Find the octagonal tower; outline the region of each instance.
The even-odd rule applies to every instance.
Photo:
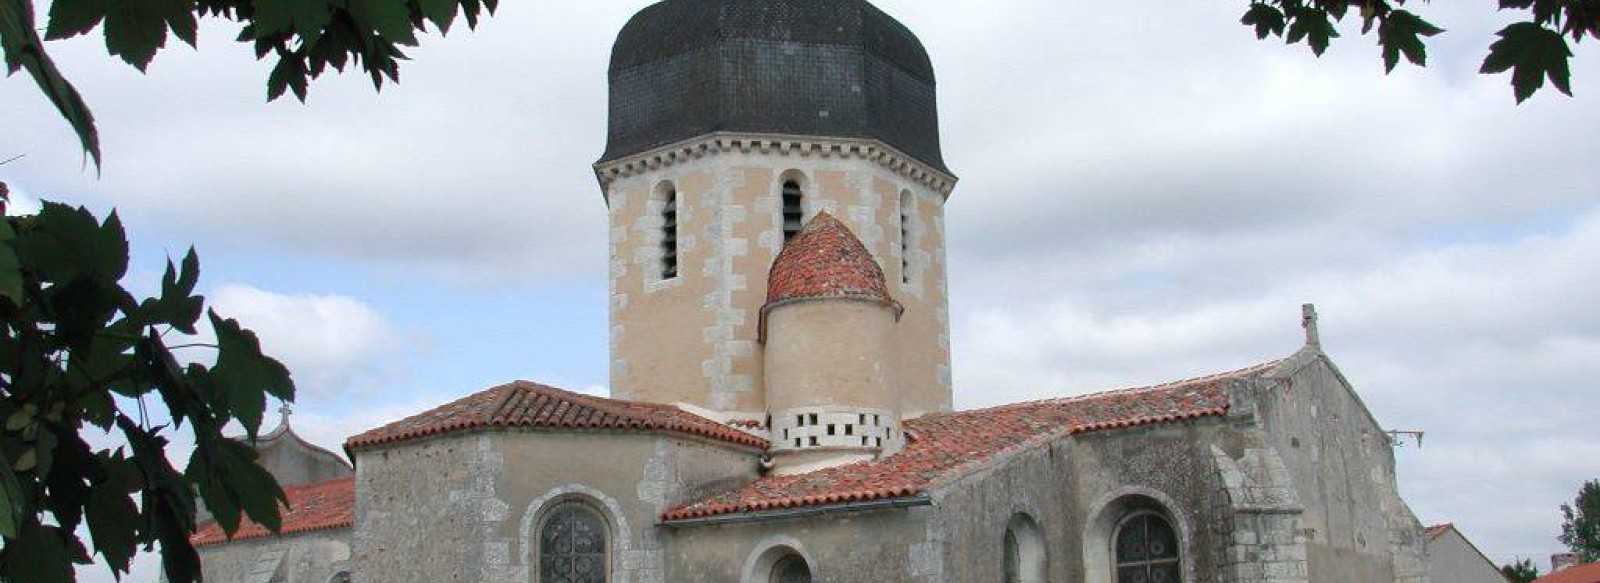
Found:
[[[728,419],[766,420],[774,402],[763,371],[767,353],[759,328],[769,271],[784,246],[812,217],[826,210],[848,228],[882,269],[888,290],[904,313],[883,335],[881,350],[897,414],[906,418],[951,408],[943,207],[956,181],[943,164],[939,143],[933,70],[921,43],[903,25],[863,0],[666,0],[640,11],[625,27],[614,44],[610,74],[610,128],[606,151],[595,167],[610,214],[611,388],[617,398],[692,405],[723,413]]]

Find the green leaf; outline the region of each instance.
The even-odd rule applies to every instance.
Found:
[[[287,369],[279,362],[262,354],[258,340],[254,333],[241,327],[236,320],[222,318],[212,311],[208,315],[217,335],[218,353],[216,364],[212,369],[212,379],[217,389],[223,393],[230,413],[241,422],[252,440],[256,435],[266,406],[265,395],[269,394],[283,401],[294,401],[294,387]]]
[[[15,539],[18,535],[19,529],[25,517],[25,499],[21,485],[9,464],[0,463],[0,535],[7,539]]]
[[[33,522],[23,527],[17,538],[8,540],[0,556],[0,580],[6,581],[36,583],[67,583],[73,581],[73,572],[71,568],[72,555],[69,550],[66,533],[56,526],[46,526]]]
[[[457,13],[458,0],[417,0],[423,16],[433,23],[439,30],[441,34],[447,34],[452,23]]]
[[[324,0],[252,0],[251,4],[255,12],[251,20],[254,26],[254,32],[263,37],[278,33],[297,33],[306,40],[315,40],[331,22],[333,13],[331,6]]]
[[[174,35],[192,47],[197,47],[197,31],[196,0],[159,0],[166,5],[164,13],[166,22],[171,29]]]
[[[20,260],[37,272],[42,280],[53,283],[65,283],[81,275],[85,275],[111,282],[119,281],[126,272],[128,261],[128,244],[120,220],[114,211],[104,224],[98,223],[92,213],[82,207],[74,207],[47,201],[37,217],[36,227],[20,236],[15,245]]]
[[[406,0],[349,0],[348,5],[349,12],[359,29],[370,29],[382,38],[395,43],[415,46],[416,41],[412,20]]]
[[[43,42],[37,35],[31,0],[0,0],[0,47],[3,49],[9,75],[25,68],[44,94],[73,129],[79,139],[81,148],[90,156],[97,168],[102,161],[94,119],[82,97],[64,77],[43,49]]]
[[[1286,37],[1286,42],[1291,45],[1304,39],[1318,57],[1324,53],[1332,38],[1336,38],[1340,36],[1326,12],[1312,8],[1303,8],[1293,12],[1293,19],[1287,30]]]
[[[1561,34],[1532,22],[1522,22],[1509,25],[1496,34],[1501,38],[1490,45],[1490,52],[1480,67],[1480,74],[1496,74],[1512,70],[1512,83],[1517,103],[1521,103],[1542,87],[1547,77],[1557,90],[1570,96],[1570,73],[1568,61],[1572,54]]]
[[[15,303],[20,305],[23,301],[22,291],[23,281],[21,265],[16,254],[13,244],[17,236],[11,224],[10,220],[0,217],[0,296],[9,298]]]
[[[280,503],[287,504],[287,498],[271,474],[256,461],[258,456],[254,448],[233,439],[222,439],[217,442],[217,449],[219,466],[223,471],[220,476],[227,488],[237,493],[239,505],[249,519],[275,533],[281,529]]]
[[[87,33],[100,24],[106,13],[106,0],[57,0],[51,3],[49,21],[45,36],[45,40],[60,40]]]
[[[156,53],[166,43],[167,19],[161,8],[162,2],[154,0],[106,0],[105,38],[108,51],[141,71],[145,71]]]
[[[136,539],[139,510],[129,495],[132,480],[138,480],[137,471],[119,452],[113,456],[103,452],[96,455],[98,462],[106,468],[107,476],[94,486],[86,507],[86,520],[96,552],[104,557],[108,565],[118,572],[127,572],[133,556],[137,551]]]
[[[167,324],[184,334],[193,335],[197,333],[195,326],[203,310],[204,297],[193,295],[193,290],[198,281],[199,269],[198,258],[192,247],[183,260],[182,272],[177,270],[169,258],[162,282],[162,291],[159,298],[150,298],[141,303],[139,310],[141,318],[146,322],[152,324]]]
[[[278,532],[281,527],[280,503],[287,504],[287,499],[273,476],[257,463],[258,453],[250,446],[232,439],[219,438],[198,443],[186,474],[197,486],[202,498],[224,532],[231,536],[239,529],[242,515],[273,532]]]
[[[268,101],[274,101],[283,94],[286,89],[292,89],[297,99],[303,103],[306,99],[308,88],[308,78],[303,58],[299,53],[282,54],[278,62],[269,75],[268,84]]]
[[[1258,39],[1265,39],[1269,34],[1279,36],[1283,35],[1286,23],[1284,14],[1275,7],[1261,3],[1256,3],[1251,5],[1241,20],[1242,24],[1255,27],[1255,33]]]
[[[1444,31],[1407,10],[1399,10],[1391,13],[1383,20],[1378,29],[1379,40],[1382,50],[1386,73],[1391,72],[1398,62],[1400,55],[1404,54],[1407,60],[1418,66],[1426,66],[1426,48],[1420,37],[1431,37]]]

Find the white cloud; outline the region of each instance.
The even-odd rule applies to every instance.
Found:
[[[1587,297],[1600,287],[1600,218],[1594,90],[1600,63],[1591,51],[1574,60],[1577,99],[1547,91],[1514,107],[1506,77],[1473,74],[1495,31],[1507,17],[1478,5],[1434,3],[1416,9],[1450,31],[1430,41],[1430,67],[1383,74],[1372,38],[1349,34],[1318,60],[1303,47],[1258,41],[1237,22],[1245,3],[1084,3],[1025,0],[980,5],[966,0],[883,0],[879,4],[920,34],[938,69],[945,159],[963,179],[948,206],[957,401],[969,405],[1181,378],[1281,356],[1297,346],[1299,303],[1319,303],[1326,345],[1383,422],[1430,432],[1424,450],[1401,452],[1402,485],[1425,520],[1454,520],[1492,556],[1543,549],[1555,527],[1554,507],[1574,491],[1596,447],[1574,405],[1591,401],[1600,325]],[[604,208],[589,169],[605,138],[605,61],[614,33],[643,2],[506,4],[480,31],[430,39],[404,66],[404,82],[376,96],[357,75],[318,81],[309,105],[260,103],[266,71],[225,27],[207,26],[198,54],[181,47],[162,55],[146,78],[111,60],[94,37],[55,44],[57,57],[96,109],[109,159],[102,181],[82,172],[72,137],[23,76],[0,79],[0,125],[9,129],[5,153],[29,156],[4,167],[0,178],[34,193],[118,205],[136,234],[140,222],[289,258],[331,258],[377,270],[424,268],[458,281],[492,285],[599,278],[604,268]],[[298,426],[335,446],[347,435],[427,408],[421,401],[345,414],[315,409],[336,391],[404,378],[403,331],[352,298],[284,295],[224,286],[214,298],[227,314],[245,320],[294,370],[308,397]]]
[[[405,379],[409,373],[408,365],[421,347],[426,346],[425,336],[396,327],[384,315],[356,299],[340,295],[284,294],[266,291],[242,284],[229,284],[218,287],[209,297],[212,306],[223,317],[236,319],[256,333],[262,344],[263,352],[280,360],[289,368],[302,395],[317,397],[366,392],[385,384]]]

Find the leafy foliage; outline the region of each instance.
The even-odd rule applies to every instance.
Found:
[[[224,19],[245,24],[237,41],[252,44],[258,59],[276,61],[267,79],[267,99],[274,100],[291,90],[301,102],[307,99],[310,82],[331,69],[341,72],[353,64],[368,74],[377,89],[386,81],[398,82],[400,61],[407,58],[401,48],[418,45],[417,35],[430,25],[445,35],[460,16],[473,29],[483,15],[494,13],[499,0],[52,0],[43,39],[39,38],[32,0],[0,0],[0,36],[9,75],[25,69],[73,128],[86,152],[98,167],[101,158],[95,121],[84,101],[47,56],[44,43],[91,33],[102,28],[108,52],[144,72],[171,35],[192,47],[197,45],[199,19],[206,17]]]
[[[186,583],[199,580],[199,559],[187,538],[195,531],[196,492],[228,533],[236,532],[242,515],[275,531],[284,495],[272,477],[256,463],[255,449],[222,436],[224,425],[237,420],[251,436],[258,431],[267,395],[292,401],[295,390],[285,367],[261,353],[255,334],[212,312],[207,312],[217,336],[215,366],[181,364],[167,338],[196,335],[205,300],[193,292],[199,277],[199,258],[191,249],[178,265],[167,264],[159,296],[138,301],[119,283],[128,270],[128,242],[116,213],[101,221],[85,209],[45,201],[38,215],[0,220],[0,450],[0,580],[48,583],[73,581],[72,563],[88,564],[97,553],[115,573],[126,573],[135,554],[159,544],[168,581]],[[196,445],[187,468],[179,472],[166,457],[167,437],[187,426]],[[158,398],[170,414],[170,424],[152,425],[145,406]],[[84,438],[102,431],[125,446],[95,447]],[[81,540],[79,525],[86,526],[90,541]]]
[[[1531,559],[1521,559],[1514,563],[1502,566],[1500,570],[1503,576],[1512,583],[1530,583],[1539,577],[1539,572]]]
[[[1600,561],[1600,480],[1591,480],[1582,485],[1573,504],[1562,504],[1561,509],[1563,517],[1562,531],[1558,539],[1572,551],[1579,554],[1582,562],[1587,563]]]
[[[1385,73],[1392,72],[1402,56],[1413,65],[1425,66],[1427,58],[1425,39],[1445,31],[1402,7],[1407,0],[1252,0],[1240,23],[1253,28],[1258,39],[1274,36],[1282,37],[1290,44],[1305,42],[1318,57],[1323,54],[1332,40],[1340,36],[1335,24],[1354,9],[1360,14],[1363,35],[1376,31]],[[1499,40],[1492,43],[1479,71],[1484,74],[1511,73],[1511,82],[1516,103],[1523,102],[1543,86],[1546,80],[1559,91],[1570,96],[1570,59],[1573,55],[1566,41],[1569,36],[1575,44],[1587,37],[1600,39],[1600,0],[1498,0],[1500,10],[1520,10],[1528,13],[1528,20],[1509,25],[1497,33]]]

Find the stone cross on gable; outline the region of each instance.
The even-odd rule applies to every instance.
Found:
[[[1302,324],[1305,330],[1307,346],[1316,347],[1320,347],[1320,341],[1317,318],[1317,315],[1314,304],[1308,303],[1302,305]]]
[[[290,404],[286,402],[283,402],[278,410],[281,416],[280,426],[286,428],[289,424],[289,419],[292,412],[292,408]]]

